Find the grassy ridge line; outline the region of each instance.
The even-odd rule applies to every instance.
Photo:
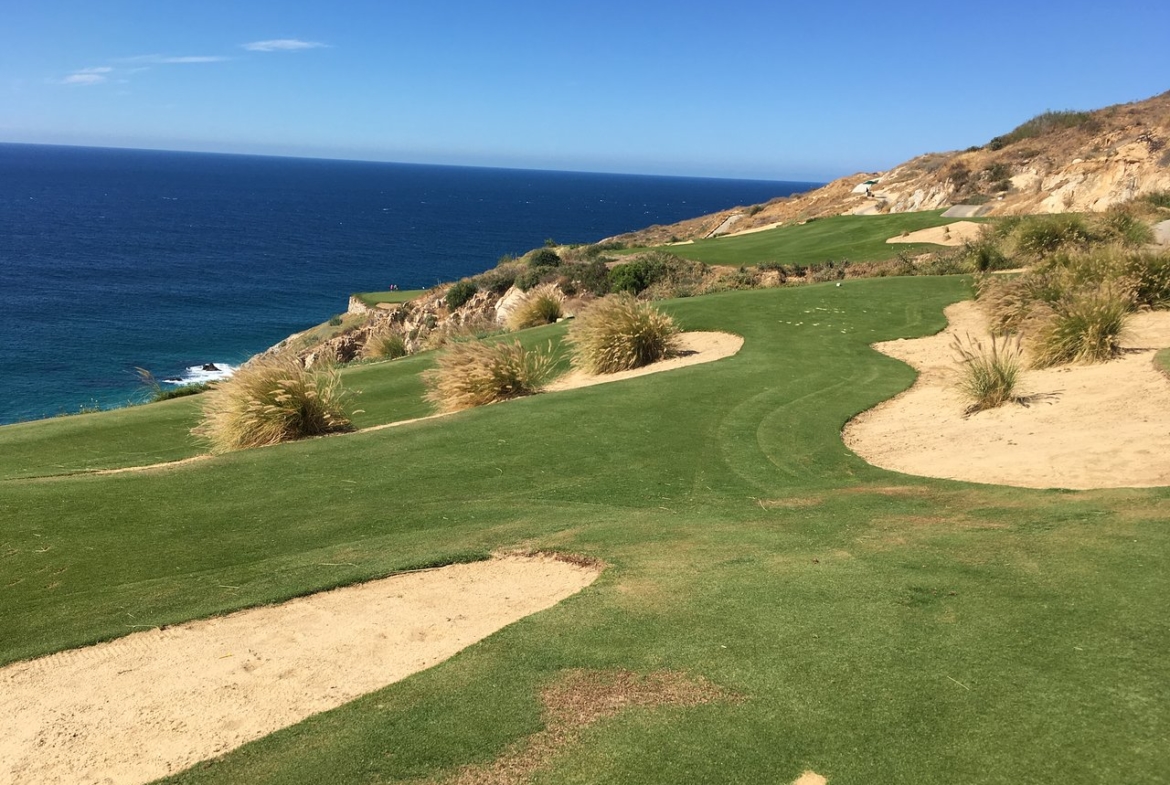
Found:
[[[712,264],[751,265],[772,261],[788,264],[810,265],[847,259],[856,262],[890,259],[901,253],[913,254],[940,249],[937,245],[920,243],[910,244],[890,244],[885,241],[902,233],[954,223],[956,219],[942,218],[942,210],[869,216],[837,216],[741,235],[699,240],[692,243],[662,248],[685,258]]]
[[[83,415],[42,420],[0,427],[0,481],[65,475],[170,462],[206,453],[204,446],[189,431],[199,422],[202,397],[191,397]],[[435,352],[427,352],[388,363],[358,364],[342,369],[342,379],[347,388],[355,391],[353,423],[360,429],[423,417],[434,412],[423,397],[425,390],[419,374],[433,366]],[[517,337],[527,346],[542,346],[550,340],[558,346],[566,330],[562,325],[528,331]],[[567,358],[562,358],[558,371],[567,370]]]

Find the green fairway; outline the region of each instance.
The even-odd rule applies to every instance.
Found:
[[[1170,630],[1165,609],[1170,593],[1170,493],[1163,489],[1074,492],[1038,491],[924,479],[876,469],[849,452],[839,437],[846,419],[910,385],[912,369],[869,348],[871,342],[928,334],[944,327],[943,307],[970,294],[970,280],[957,277],[913,277],[726,293],[664,303],[687,330],[724,330],[745,336],[742,352],[726,360],[574,391],[537,396],[393,428],[235,453],[164,471],[0,480],[0,661],[5,662],[426,565],[481,557],[500,547],[551,548],[600,558],[609,566],[595,584],[555,607],[513,624],[436,667],[174,776],[172,783],[373,783],[438,779],[469,763],[490,761],[542,727],[539,690],[569,668],[674,671],[707,678],[729,698],[696,707],[631,708],[591,727],[549,759],[533,780],[542,783],[790,783],[808,768],[845,783],[1096,783],[1122,775],[1127,783],[1159,783],[1170,769]],[[0,428],[2,477],[21,477],[22,467],[88,466],[87,448],[116,463],[123,451],[182,458],[197,397],[139,409]],[[419,375],[433,360],[422,356],[346,370],[365,426],[426,414]],[[561,339],[563,324],[525,333],[529,344]]]
[[[424,290],[388,290],[384,291],[357,293],[353,295],[366,305],[371,307],[375,307],[380,304],[384,303],[391,304],[397,304],[406,302],[424,293]]]
[[[943,218],[941,210],[869,216],[835,216],[754,233],[702,240],[688,244],[664,247],[670,252],[685,258],[712,264],[751,265],[768,262],[796,265],[814,265],[829,261],[873,261],[893,258],[900,253],[919,253],[930,250],[938,250],[940,246],[927,244],[890,244],[885,241],[902,233],[953,223],[955,219]]]

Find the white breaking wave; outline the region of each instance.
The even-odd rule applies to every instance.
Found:
[[[169,378],[162,381],[167,384],[178,385],[185,385],[202,383],[225,379],[231,376],[238,366],[219,362],[187,367],[182,376],[178,378]]]

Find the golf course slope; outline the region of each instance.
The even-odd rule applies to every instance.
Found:
[[[969,278],[924,276],[722,293],[661,303],[684,330],[742,335],[740,351],[716,362],[488,406],[393,427],[227,454],[166,470],[96,475],[101,470],[191,457],[202,451],[186,432],[198,419],[198,398],[0,429],[0,662],[31,672],[40,658],[137,633],[179,636],[182,625],[419,569],[483,561],[495,552],[560,553],[606,569],[577,593],[496,630],[430,668],[348,699],[166,777],[169,783],[719,782],[943,783],[1097,782],[1160,783],[1170,769],[1170,633],[1164,608],[1170,593],[1170,492],[1161,487],[1080,491],[1024,488],[914,476],[873,466],[841,441],[846,422],[912,386],[916,371],[871,345],[932,335],[946,328],[945,307],[971,297]],[[361,429],[428,416],[420,376],[435,360],[426,354],[345,369]],[[567,331],[563,323],[516,334],[529,346],[559,345]],[[15,779],[16,756],[0,751],[0,779]],[[247,653],[233,647],[222,667]],[[139,737],[143,758],[156,744]],[[196,724],[200,709],[178,720]]]

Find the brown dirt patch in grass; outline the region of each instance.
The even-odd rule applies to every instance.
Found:
[[[757,499],[758,505],[765,510],[782,509],[799,509],[820,506],[823,502],[823,498],[818,496],[813,496],[809,497],[795,497],[779,499]]]
[[[693,678],[675,671],[659,671],[643,675],[624,670],[604,670],[572,669],[561,673],[559,678],[542,691],[544,729],[528,737],[491,763],[464,767],[449,777],[438,780],[444,785],[517,785],[528,781],[533,774],[549,767],[559,751],[577,742],[583,729],[628,709],[667,706],[691,707],[729,698],[723,690],[702,678]]]
[[[836,493],[863,494],[869,494],[893,497],[920,497],[928,495],[930,490],[922,486],[859,486],[850,488],[842,488]]]

